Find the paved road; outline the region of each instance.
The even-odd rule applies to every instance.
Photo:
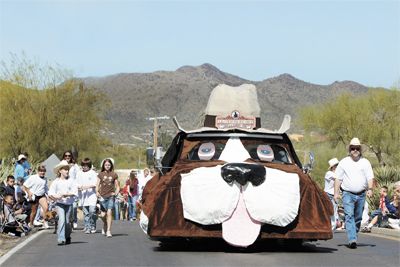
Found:
[[[114,238],[106,238],[99,233],[95,234],[85,234],[80,231],[75,231],[72,235],[72,244],[65,246],[56,246],[56,236],[49,231],[44,232],[9,258],[2,266],[152,266],[286,266],[396,266],[400,265],[399,253],[400,249],[400,240],[395,238],[383,238],[366,234],[361,234],[359,240],[359,248],[354,250],[348,249],[345,245],[345,233],[336,233],[333,240],[307,243],[301,248],[289,248],[278,243],[257,245],[247,250],[241,250],[233,248],[223,243],[215,242],[175,245],[167,245],[159,246],[159,242],[149,240],[139,228],[137,222],[131,223],[124,221],[119,221],[113,225]]]

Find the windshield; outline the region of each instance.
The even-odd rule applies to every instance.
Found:
[[[261,139],[245,138],[241,138],[241,141],[244,147],[250,155],[250,158],[256,161],[269,162],[289,164],[293,162],[284,144],[279,143],[275,140]],[[225,147],[228,138],[219,139],[197,140],[197,144],[193,146],[187,154],[186,159],[195,161],[202,160],[218,160],[221,154]]]

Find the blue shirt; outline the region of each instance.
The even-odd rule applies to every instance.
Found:
[[[27,177],[29,174],[29,170],[31,167],[30,163],[26,160],[25,160],[22,165],[24,169],[24,177]]]
[[[15,167],[14,175],[15,179],[18,179],[19,177],[23,177],[25,181],[27,177],[26,175],[25,177],[25,172],[24,168],[22,164],[17,163]]]

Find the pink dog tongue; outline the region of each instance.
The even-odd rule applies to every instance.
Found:
[[[246,209],[241,192],[238,204],[231,217],[222,224],[222,231],[223,239],[230,244],[234,246],[246,247],[254,243],[258,236],[261,228],[261,223],[257,221],[252,219],[249,215]]]

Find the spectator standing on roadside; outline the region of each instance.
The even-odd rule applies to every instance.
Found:
[[[141,199],[142,193],[144,188],[147,183],[152,177],[151,173],[150,175],[150,170],[147,168],[146,167],[143,171],[143,176],[140,180],[139,178],[139,202]]]
[[[78,172],[77,177],[80,204],[82,208],[84,216],[84,232],[87,234],[96,233],[96,218],[97,220],[96,212],[96,208],[97,200],[96,191],[97,173],[92,169],[92,161],[88,158],[84,158],[81,163],[82,169]]]
[[[112,214],[114,207],[115,200],[115,196],[119,193],[120,189],[119,185],[118,176],[114,171],[114,160],[111,158],[107,158],[102,161],[101,166],[101,171],[97,177],[96,192],[97,196],[100,200],[100,204],[106,211],[106,216],[102,216],[103,223],[102,234],[108,237],[112,237],[111,231],[112,219]]]
[[[23,161],[24,173],[24,177],[29,177],[27,176],[31,175],[32,171],[31,165],[28,160],[29,155],[27,154],[29,153],[25,152],[22,154],[25,155],[26,158],[24,162]]]
[[[33,227],[34,220],[37,212],[38,212],[38,206],[40,205],[44,219],[43,224],[43,228],[47,229],[49,227],[45,216],[48,209],[48,203],[47,196],[48,190],[47,179],[45,176],[46,172],[46,168],[42,165],[38,167],[38,174],[32,175],[24,182],[23,186],[23,190],[27,193],[28,197],[28,201],[30,202],[31,206],[31,212],[30,216],[29,227]]]
[[[336,169],[336,174],[338,178],[335,182],[334,197],[335,201],[337,202],[339,198],[339,190],[342,189],[342,199],[345,215],[345,224],[349,248],[353,249],[357,248],[357,233],[359,232],[362,219],[362,215],[364,207],[366,195],[371,196],[372,194],[374,176],[371,164],[367,159],[362,157],[362,153],[365,151],[364,147],[360,142],[358,138],[353,138],[350,142],[348,149],[349,156],[342,159],[339,163]]]
[[[17,160],[14,172],[14,177],[18,178],[21,177],[23,177],[25,181],[26,180],[28,176],[25,172],[24,165],[25,160],[26,162],[26,158],[24,154],[20,154],[17,159]]]
[[[69,179],[68,173],[70,168],[69,164],[66,160],[62,160],[61,162],[54,167],[54,172],[57,177],[52,183],[49,190],[49,198],[56,202],[55,207],[58,216],[57,237],[57,244],[60,245],[71,244],[71,233],[72,231],[70,221],[70,216],[72,208],[73,203],[78,194],[78,190],[75,182]]]
[[[336,228],[338,219],[338,205],[334,199],[334,186],[336,178],[335,170],[339,162],[337,158],[333,158],[328,161],[329,167],[328,171],[325,175],[325,185],[324,190],[330,199],[334,209],[334,213],[331,217],[331,224],[332,230],[333,232]]]

